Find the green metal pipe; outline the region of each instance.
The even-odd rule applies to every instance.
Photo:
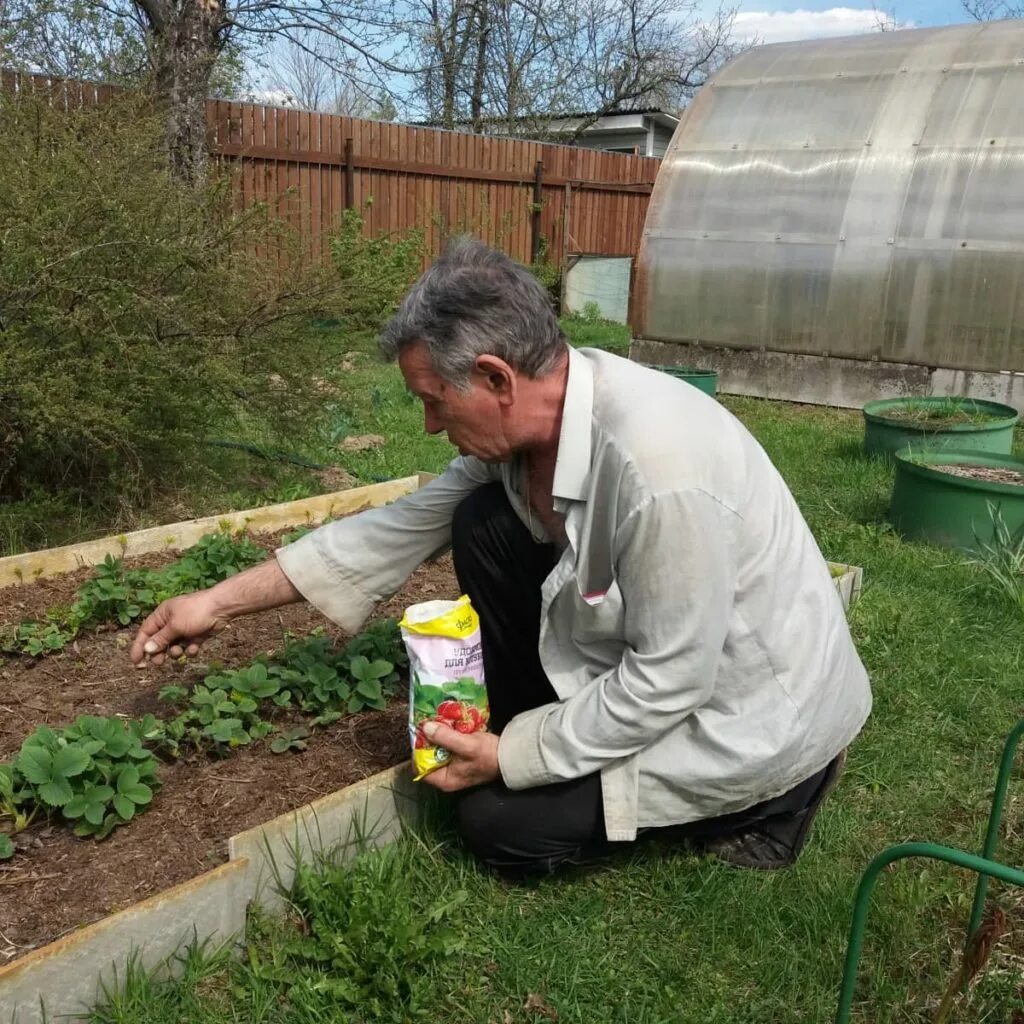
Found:
[[[991,860],[995,855],[1005,804],[1005,800],[1018,746],[1024,733],[1024,720],[1020,720],[1010,733],[1005,744],[996,783],[986,836],[981,856]],[[967,939],[968,943],[981,924],[988,886],[988,875],[981,874],[978,880],[975,896],[967,931]]]
[[[867,867],[858,886],[849,936],[842,983],[835,1024],[849,1024],[859,963],[863,945],[865,928],[872,894],[879,875],[890,864],[898,860],[919,857],[942,861],[973,871],[979,875],[993,877],[1010,884],[1024,886],[1024,872],[985,858],[948,847],[930,843],[907,843],[891,847],[875,857]]]

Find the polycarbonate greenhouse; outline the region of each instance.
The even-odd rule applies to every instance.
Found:
[[[638,261],[633,312],[634,334],[639,338],[712,347],[849,359],[867,363],[994,372],[1024,371],[1024,21],[1005,21],[759,47],[738,56],[711,80],[686,111],[658,174]]]

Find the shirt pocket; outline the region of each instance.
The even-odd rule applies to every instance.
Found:
[[[574,640],[582,644],[623,641],[625,610],[623,596],[617,583],[613,578],[605,589],[581,593],[578,585],[571,588],[572,606],[572,619],[570,633]]]

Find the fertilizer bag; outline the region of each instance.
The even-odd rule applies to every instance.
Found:
[[[432,601],[409,606],[400,624],[410,666],[409,729],[417,781],[446,764],[451,756],[448,751],[429,742],[423,732],[423,725],[430,721],[441,723],[465,734],[486,730],[489,713],[483,670],[479,618],[466,595],[455,601]]]

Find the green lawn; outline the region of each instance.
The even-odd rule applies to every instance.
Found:
[[[743,873],[664,847],[622,857],[612,868],[524,887],[508,887],[478,872],[448,840],[443,815],[417,836],[348,870],[327,869],[307,879],[295,894],[296,912],[285,922],[254,922],[243,959],[194,952],[181,982],[160,985],[140,974],[94,1020],[142,1024],[429,1020],[448,1022],[587,1022],[729,1024],[827,1023],[834,1013],[854,886],[869,857],[891,843],[918,838],[978,849],[1001,741],[1022,712],[1023,624],[972,568],[948,552],[902,543],[884,523],[891,471],[859,455],[861,420],[856,413],[745,399],[724,399],[766,447],[791,486],[827,557],[865,567],[865,590],[851,617],[857,643],[874,681],[875,713],[851,751],[848,772],[821,814],[811,843],[796,869],[774,874]],[[862,971],[856,1020],[875,1023],[929,1021],[956,962],[972,891],[970,878],[934,864],[909,863],[886,874],[879,887]],[[420,414],[393,367],[379,367],[364,345],[336,413],[351,434],[380,433],[386,445],[347,460],[345,466],[366,480],[441,468],[451,452],[443,441],[422,436]],[[993,887],[1013,926],[996,948],[983,979],[959,1002],[952,1020],[1009,1024],[1024,1020],[1024,925],[1012,892]],[[1001,854],[1011,863],[1024,863],[1018,794]],[[312,456],[327,454],[325,441],[304,448]]]

